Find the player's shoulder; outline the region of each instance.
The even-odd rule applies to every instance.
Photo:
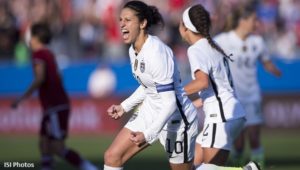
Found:
[[[151,55],[153,59],[154,58],[158,58],[158,59],[164,56],[165,57],[173,57],[173,53],[171,49],[171,48],[158,38],[159,37],[149,35],[150,41],[149,40],[149,45],[147,45],[147,54]]]
[[[154,50],[157,51],[171,51],[171,48],[167,45],[159,38],[156,36],[149,35],[150,40],[151,44],[149,47],[151,48],[147,49],[152,51]]]
[[[35,59],[39,59],[46,60],[48,58],[54,58],[54,57],[50,50],[46,48],[45,48],[43,49],[42,49],[35,51],[32,53],[32,57]]]
[[[264,44],[264,40],[262,36],[257,34],[252,34],[248,37],[248,41],[250,41],[252,43],[259,45],[263,45]]]
[[[219,43],[228,41],[228,39],[229,39],[231,35],[231,31],[227,32],[223,32],[219,33],[214,36],[214,41],[218,42]]]
[[[200,56],[205,57],[206,54],[210,52],[212,47],[211,46],[206,38],[203,38],[199,40],[190,46],[187,51],[188,51],[188,54],[193,54],[202,55]]]

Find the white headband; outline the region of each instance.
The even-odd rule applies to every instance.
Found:
[[[186,9],[183,14],[183,22],[186,27],[190,30],[195,33],[199,33],[195,27],[192,23],[189,16],[189,11],[191,7],[190,7]]]

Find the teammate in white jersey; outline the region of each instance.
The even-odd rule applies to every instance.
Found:
[[[260,61],[266,70],[276,76],[280,76],[281,74],[279,70],[273,65],[266,51],[266,48],[262,36],[251,34],[255,31],[256,19],[255,9],[250,3],[239,8],[235,9],[228,19],[227,28],[227,32],[222,33],[215,37],[215,39],[220,46],[224,49],[226,53],[233,53],[232,58],[235,62],[229,62],[230,69],[232,74],[233,82],[236,94],[239,100],[242,104],[246,112],[246,120],[245,128],[235,142],[235,150],[233,153],[233,159],[235,159],[236,164],[243,164],[243,151],[245,143],[245,133],[246,131],[248,136],[251,150],[251,159],[258,162],[263,168],[264,160],[263,148],[260,143],[260,128],[263,122],[263,117],[261,111],[261,94],[258,82],[257,81],[257,62]]]
[[[236,137],[239,133],[245,122],[245,113],[241,105],[236,98],[233,91],[228,63],[230,59],[219,46],[216,45],[212,39],[209,32],[211,24],[209,14],[202,5],[198,4],[186,9],[183,14],[182,22],[180,23],[179,30],[182,37],[190,46],[187,51],[191,69],[191,73],[193,80],[184,87],[185,90],[188,95],[198,93],[203,102],[203,110],[205,114],[204,127],[202,131],[197,138],[194,164],[199,169],[206,169],[207,163],[221,166],[225,164],[234,141]],[[218,169],[234,169],[236,168],[224,167],[218,167]]]
[[[116,137],[114,141],[106,151],[104,157],[105,161],[104,170],[122,170],[125,162],[139,152],[159,139],[169,157],[169,160],[172,170],[191,170],[193,167],[193,162],[195,147],[195,140],[199,132],[198,125],[197,111],[184,92],[183,86],[180,83],[179,73],[177,69],[171,49],[155,36],[148,34],[148,28],[153,25],[163,22],[162,17],[156,7],[148,5],[140,1],[130,1],[124,5],[120,15],[120,25],[124,42],[131,45],[129,51],[130,60],[134,77],[136,78],[140,85],[133,94],[119,105],[111,105],[107,112],[114,119],[120,118],[123,114],[132,110],[139,105],[129,121]]]

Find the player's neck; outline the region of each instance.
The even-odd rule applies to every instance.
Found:
[[[140,52],[145,42],[148,37],[148,34],[140,34],[137,38],[133,45],[136,55],[137,54]]]
[[[32,50],[35,51],[42,50],[40,49],[44,49],[47,47],[43,44],[36,44],[32,46]]]
[[[190,36],[189,35],[189,40],[188,40],[191,45],[194,44],[201,39],[204,38],[202,35],[198,34],[194,34]]]
[[[233,31],[237,34],[237,36],[243,40],[243,41],[248,37],[249,33],[250,32],[245,31],[245,29],[241,28],[238,27],[238,28]]]

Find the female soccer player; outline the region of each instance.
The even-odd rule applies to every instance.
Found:
[[[264,156],[263,148],[260,143],[260,128],[263,122],[263,117],[261,111],[261,95],[256,76],[257,70],[257,61],[261,62],[266,70],[276,76],[280,76],[281,72],[274,66],[266,52],[266,48],[262,37],[258,35],[252,34],[255,30],[256,20],[255,7],[251,4],[247,4],[234,10],[227,21],[227,31],[218,35],[215,39],[220,46],[227,52],[233,54],[232,59],[235,61],[229,63],[230,69],[231,71],[236,94],[239,100],[242,104],[246,112],[246,120],[245,128],[235,142],[235,150],[232,157],[235,164],[241,164],[243,161],[243,151],[245,143],[245,131],[249,139],[251,151],[251,160],[256,161],[263,167],[264,165]]]
[[[24,94],[12,103],[12,107],[15,108],[19,105],[19,103],[29,97],[34,91],[39,90],[39,97],[43,111],[40,133],[40,149],[42,158],[41,159],[41,169],[45,170],[49,170],[53,169],[54,155],[58,156],[65,160],[74,166],[81,169],[88,170],[96,170],[97,168],[89,162],[81,158],[79,154],[65,146],[65,142],[68,132],[68,124],[70,116],[70,103],[66,92],[64,89],[53,53],[47,48],[47,44],[50,43],[51,37],[51,33],[49,28],[46,24],[40,23],[36,23],[31,26],[30,37],[28,40],[28,44],[32,51],[33,70],[35,75],[33,82]]]
[[[203,102],[203,110],[205,114],[204,127],[202,131],[197,138],[195,157],[194,163],[196,167],[204,163],[208,163],[223,166],[226,162],[231,148],[236,137],[239,133],[245,122],[245,113],[241,105],[235,97],[233,91],[230,72],[228,67],[228,63],[231,59],[224,52],[212,39],[209,32],[211,24],[209,13],[205,10],[203,6],[199,4],[186,9],[183,14],[183,18],[179,27],[179,31],[182,37],[190,46],[187,52],[191,68],[191,73],[193,80],[184,87],[185,90],[188,95],[198,93]]]
[[[109,107],[107,111],[110,116],[115,119],[120,118],[123,114],[132,110],[139,105],[138,110],[134,113],[129,121],[116,137],[114,141],[106,151],[104,157],[104,170],[121,170],[126,161],[159,139],[169,157],[170,166],[174,170],[191,170],[193,166],[195,140],[198,133],[198,123],[197,112],[195,108],[184,92],[183,88],[180,83],[179,73],[177,69],[171,49],[155,36],[150,35],[148,31],[151,26],[164,22],[156,7],[148,5],[140,1],[130,1],[124,5],[120,15],[120,26],[124,42],[131,45],[129,51],[129,55],[132,68],[132,73],[140,85],[133,94],[119,105],[113,105]]]

